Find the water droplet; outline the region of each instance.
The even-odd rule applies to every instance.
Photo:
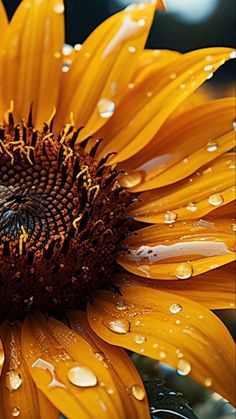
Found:
[[[110,118],[113,114],[115,110],[115,103],[108,99],[103,98],[105,99],[101,99],[98,103],[98,109],[99,115],[103,118]]]
[[[207,80],[211,79],[213,77],[213,73],[211,73],[207,76]]]
[[[141,325],[141,321],[139,320],[138,319],[135,323],[136,326],[140,326]]]
[[[55,13],[56,13],[60,14],[64,12],[64,7],[63,3],[57,3],[54,7],[53,9]]]
[[[229,55],[230,58],[232,59],[236,58],[236,51],[232,51]]]
[[[188,207],[186,207],[189,211],[194,212],[197,210],[197,205],[194,203],[190,202],[187,206]]]
[[[83,45],[78,43],[74,45],[74,50],[77,52],[81,50],[82,46]]]
[[[177,215],[176,213],[171,211],[168,211],[164,214],[163,219],[166,224],[170,224],[174,223],[177,219]]]
[[[233,128],[235,132],[236,130],[236,121],[234,121],[232,125],[233,125]]]
[[[100,361],[104,361],[105,360],[105,356],[103,352],[95,352],[94,354],[96,358]]]
[[[114,390],[110,388],[111,389],[107,389],[107,393],[111,395],[112,394],[114,394]]]
[[[175,272],[176,277],[180,279],[186,279],[191,277],[193,272],[193,269],[190,263],[186,262],[183,262],[178,265]]]
[[[61,57],[61,53],[59,52],[54,52],[54,57],[58,59],[59,58]]]
[[[236,232],[236,224],[235,223],[231,225],[231,227],[232,231]]]
[[[191,366],[189,362],[183,359],[179,359],[177,363],[177,373],[182,376],[185,376],[189,374],[191,370]]]
[[[166,355],[164,351],[160,351],[159,354],[159,358],[162,359],[166,358]]]
[[[135,86],[135,84],[133,83],[129,83],[128,86],[129,89],[133,89]]]
[[[221,194],[217,193],[216,194],[212,194],[208,199],[209,204],[211,204],[213,206],[217,206],[221,205],[224,201],[223,196]]]
[[[171,72],[169,75],[169,78],[173,80],[174,79],[178,76],[177,75],[175,72]]]
[[[6,387],[9,391],[13,391],[19,389],[22,383],[22,379],[19,373],[18,373],[14,370],[10,370],[12,371],[8,371],[6,375]]]
[[[202,174],[203,172],[203,175],[207,175],[212,173],[213,171],[211,167],[206,168],[208,169],[203,170]]]
[[[112,319],[114,320],[110,320],[107,325],[108,329],[115,333],[120,334],[125,334],[129,332],[130,328],[130,324],[128,320],[124,319]]]
[[[70,65],[65,63],[65,65],[64,63],[61,69],[62,72],[65,73],[69,71],[70,69]]]
[[[208,65],[204,67],[204,71],[206,71],[207,72],[212,70],[214,66],[212,65]]]
[[[140,27],[141,27],[145,26],[146,22],[145,19],[139,19],[138,22],[137,22]]]
[[[145,392],[144,388],[139,385],[136,384],[131,386],[130,391],[134,397],[136,399],[140,401],[142,401],[145,397]]]
[[[142,182],[142,173],[137,171],[137,172],[132,173],[125,176],[124,175],[121,181],[122,186],[129,188],[136,186]]]
[[[48,385],[48,389],[51,389],[59,387],[60,388],[66,388],[66,386],[62,383],[57,380],[55,376],[55,369],[53,365],[53,364],[50,363],[41,358],[39,358],[34,362],[32,364],[32,368],[38,368],[50,372],[52,380],[51,381]]]
[[[14,417],[18,417],[20,414],[20,409],[18,407],[14,407],[12,410],[12,416]]]
[[[177,314],[182,311],[183,307],[179,304],[175,303],[171,305],[169,310],[171,314],[172,313],[173,314]]]
[[[154,94],[150,91],[148,91],[146,94],[147,97],[150,97]]]
[[[207,377],[204,382],[204,383],[206,387],[210,387],[212,384],[212,379],[209,377]]]
[[[134,339],[136,344],[142,344],[146,341],[146,337],[142,335],[135,335],[135,338]]]
[[[68,56],[66,55],[70,55],[73,49],[74,48],[70,45],[65,43],[62,49],[62,51],[63,55]]]
[[[209,142],[207,145],[207,151],[209,152],[213,152],[217,151],[218,147],[217,143],[213,142]]]
[[[181,322],[178,318],[175,323],[176,323],[178,326]]]
[[[179,86],[179,87],[181,90],[185,89],[186,85],[185,83],[181,83]]]
[[[117,310],[121,310],[120,311],[127,309],[127,306],[124,300],[118,300],[116,306]]]
[[[67,373],[67,377],[70,382],[75,385],[81,387],[88,387],[95,386],[97,383],[97,378],[95,375],[89,368],[85,367],[76,366],[71,368],[70,368]]]
[[[132,46],[130,46],[129,48],[128,46],[128,51],[131,53],[135,53],[136,52],[136,48]]]

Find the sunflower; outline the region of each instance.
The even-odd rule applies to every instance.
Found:
[[[0,418],[59,418],[61,411],[67,418],[146,418],[150,416],[147,396],[141,379],[124,348],[169,364],[182,375],[188,375],[233,403],[234,393],[233,367],[234,345],[228,330],[211,310],[234,307],[233,265],[235,224],[232,219],[234,192],[234,159],[231,151],[234,140],[234,98],[211,100],[195,91],[226,61],[236,55],[231,48],[207,48],[183,54],[167,50],[144,50],[145,44],[156,8],[164,8],[163,3],[153,0],[136,3],[111,17],[97,28],[82,45],[64,45],[64,5],[62,0],[23,0],[9,24],[3,6],[0,2],[1,39],[0,112],[0,322],[0,365],[2,369],[0,384]]]

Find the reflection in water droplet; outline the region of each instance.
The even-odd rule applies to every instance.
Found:
[[[83,387],[91,387],[96,385],[97,383],[97,378],[95,375],[89,368],[85,367],[84,367],[77,366],[70,368],[67,373],[67,377],[70,382],[76,386]]]
[[[169,313],[176,314],[182,311],[183,307],[179,304],[175,303],[171,305],[169,311],[171,312]]]
[[[55,13],[56,13],[60,14],[64,12],[64,7],[63,3],[57,3],[54,7],[53,9]]]
[[[14,370],[10,370],[12,371],[8,371],[6,375],[6,384],[5,382],[6,387],[9,391],[13,391],[19,389],[22,383],[22,379],[19,373]]]
[[[186,279],[191,277],[193,272],[193,269],[190,263],[184,262],[178,265],[175,272],[176,277],[180,279]]]
[[[136,52],[136,48],[132,46],[131,46],[128,48],[129,52],[134,53]]]
[[[166,224],[170,224],[174,223],[177,219],[177,215],[176,213],[171,211],[168,211],[164,214],[163,219]]]
[[[189,374],[191,370],[191,366],[189,362],[183,359],[179,359],[177,363],[177,373],[182,376],[185,376]]]
[[[224,201],[223,196],[221,194],[217,193],[216,194],[212,194],[208,199],[209,204],[211,204],[213,206],[217,206],[221,205]]]
[[[70,69],[70,65],[65,63],[65,65],[64,63],[61,69],[62,72],[65,73],[69,71]]]
[[[141,172],[135,172],[122,177],[121,182],[122,186],[124,186],[128,188],[134,187],[141,183],[142,181],[142,176]]]
[[[130,328],[130,324],[128,320],[124,319],[113,319],[106,323],[106,325],[108,328],[110,330],[115,333],[120,334],[125,334],[129,332]]]
[[[18,407],[14,407],[12,410],[12,413],[11,413],[13,417],[18,417],[20,414],[20,409]]]
[[[209,377],[207,377],[204,382],[204,383],[206,387],[210,387],[212,384],[212,379]]]
[[[213,77],[213,73],[210,73],[207,78],[207,80],[211,79]]]
[[[127,309],[127,306],[124,300],[118,300],[116,304],[116,305],[117,310],[121,310],[120,311]]]
[[[217,151],[218,147],[217,143],[213,142],[209,142],[207,145],[207,151],[209,152],[213,152]]]
[[[101,98],[99,102],[98,103],[98,109],[99,115],[103,118],[110,118],[113,114],[115,110],[115,104],[111,100],[104,98],[102,100]]]
[[[146,341],[146,337],[142,335],[135,335],[134,339],[136,344],[142,344]]]
[[[82,46],[83,45],[78,43],[74,45],[74,50],[77,52],[81,50]]]
[[[186,207],[189,211],[194,212],[197,210],[197,205],[194,203],[190,202],[187,206],[188,207]]]
[[[51,389],[59,387],[60,388],[66,388],[66,386],[62,383],[57,380],[55,376],[55,369],[53,365],[53,364],[50,363],[41,358],[39,358],[34,362],[32,364],[32,368],[37,368],[41,369],[45,371],[49,371],[50,374],[52,378],[51,382],[48,385],[48,389]]]
[[[131,386],[130,391],[134,397],[136,399],[140,401],[142,401],[145,397],[145,392],[144,388],[139,385],[136,384]]]
[[[137,22],[140,27],[141,27],[145,26],[146,22],[145,19],[139,19],[138,22]]]

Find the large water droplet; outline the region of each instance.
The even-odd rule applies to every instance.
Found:
[[[70,368],[67,373],[67,377],[70,382],[76,386],[81,387],[91,387],[96,385],[97,383],[97,378],[95,375],[89,368],[85,367],[76,366],[71,368]]]
[[[108,329],[115,333],[120,334],[126,334],[129,332],[130,328],[130,324],[128,320],[124,319],[112,319],[105,325],[109,328]]]
[[[63,3],[57,3],[54,7],[53,9],[55,13],[59,14],[63,13],[65,8],[64,7]]]
[[[14,407],[12,410],[12,413],[11,413],[13,417],[18,417],[20,414],[20,409],[18,407]]]
[[[177,215],[176,213],[171,211],[168,211],[164,214],[163,219],[166,224],[170,224],[174,223],[177,219]]]
[[[115,110],[115,103],[108,99],[104,98],[102,100],[101,98],[99,102],[98,103],[98,109],[99,115],[103,118],[110,118],[113,114]]]
[[[131,386],[130,391],[135,399],[140,400],[138,401],[142,401],[145,397],[145,390],[139,385],[136,384]]]
[[[177,363],[177,373],[182,376],[185,376],[189,374],[191,370],[191,366],[189,362],[183,359],[179,359]]]
[[[177,314],[182,311],[183,307],[179,304],[175,303],[171,305],[169,311],[170,309],[170,313],[175,314]]]
[[[142,344],[146,341],[146,337],[142,335],[135,335],[134,339],[136,344]]]
[[[6,375],[6,387],[9,391],[13,391],[19,389],[22,383],[22,379],[19,373],[14,370],[10,370],[12,371],[8,371]]]
[[[209,152],[213,152],[217,151],[218,147],[218,146],[216,142],[209,142],[207,145],[207,151]]]
[[[211,204],[213,206],[217,206],[221,205],[224,201],[223,196],[219,193],[215,193],[217,194],[212,194],[208,199],[209,204]]]
[[[132,173],[123,177],[121,180],[122,187],[123,186],[124,186],[128,188],[134,187],[141,183],[142,181],[142,173],[137,171],[137,172]]]
[[[193,269],[190,263],[184,262],[178,265],[175,272],[176,277],[180,279],[186,279],[191,277],[193,272]]]

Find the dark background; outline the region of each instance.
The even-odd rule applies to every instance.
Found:
[[[235,0],[219,0],[217,8],[206,20],[193,23],[182,21],[174,13],[157,13],[148,41],[148,47],[153,48],[163,48],[174,49],[183,52],[198,48],[210,46],[234,46],[236,37],[236,4]],[[93,29],[106,18],[122,7],[119,3],[119,0],[65,0],[66,12],[66,32],[67,42],[71,44],[82,43]],[[214,84],[219,85],[223,84],[226,88],[233,85],[234,77],[234,63],[228,62],[219,70],[214,78]],[[21,0],[3,0],[10,18]]]

